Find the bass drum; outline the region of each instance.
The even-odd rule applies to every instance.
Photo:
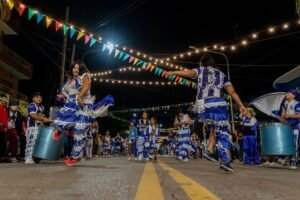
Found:
[[[295,155],[295,147],[294,140],[293,131],[291,127],[285,124],[281,123],[265,123],[260,125],[260,139],[261,145],[262,155],[280,155],[284,156],[291,155]]]
[[[64,141],[65,137],[65,133],[63,131],[58,138],[54,138],[54,128],[50,127],[44,127],[39,130],[33,153],[33,156],[39,158],[49,160],[59,160]]]

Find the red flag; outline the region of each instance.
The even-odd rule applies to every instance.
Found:
[[[21,16],[25,10],[26,8],[26,6],[24,4],[20,3],[19,4],[19,15]]]
[[[63,26],[62,23],[61,23],[57,21],[55,21],[55,23],[56,31],[57,31]]]

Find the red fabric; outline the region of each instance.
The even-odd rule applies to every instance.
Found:
[[[4,131],[5,127],[7,130],[8,126],[8,111],[6,107],[1,104],[0,105],[0,124],[4,125],[2,127],[2,129],[0,125],[0,131]]]

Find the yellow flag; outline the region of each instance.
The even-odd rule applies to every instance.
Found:
[[[8,6],[10,10],[12,10],[14,6],[14,2],[10,0],[8,0],[6,1]]]
[[[48,28],[51,24],[53,20],[53,19],[50,18],[46,16],[46,27]]]
[[[85,35],[83,34],[85,33],[80,32],[78,32],[77,39],[78,40]]]
[[[134,63],[132,64],[136,65],[139,60],[140,59],[135,58],[134,61]]]

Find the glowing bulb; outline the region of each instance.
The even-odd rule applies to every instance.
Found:
[[[145,54],[142,56],[145,58],[148,56]]]
[[[214,45],[213,48],[216,49],[219,47],[216,45]]]
[[[150,62],[153,58],[151,57],[149,58]]]
[[[115,82],[113,79],[112,83],[114,84]]]
[[[236,47],[235,46],[231,46],[231,50],[234,50],[232,51],[236,50]]]
[[[92,80],[96,81],[98,79],[95,78]]]
[[[83,29],[80,31],[83,33],[86,31]]]
[[[33,12],[36,14],[39,12],[36,10]]]
[[[247,41],[246,40],[242,40],[242,45],[247,45]]]
[[[152,82],[149,82],[150,85],[152,85]]]
[[[90,34],[90,37],[93,37],[93,34]]]
[[[164,82],[161,83],[164,87],[165,83]]]
[[[118,82],[119,83],[121,83],[120,79]]]
[[[168,85],[172,84],[170,83],[172,82],[168,82]]]
[[[172,58],[175,60],[178,58],[175,56]]]
[[[198,55],[199,51],[198,49],[194,51],[196,52],[194,53],[197,53]]]
[[[257,38],[257,34],[253,33],[255,34],[252,34],[252,38],[255,39]]]
[[[285,29],[289,28],[289,24],[287,23],[283,25],[283,29]]]
[[[106,80],[106,82],[109,82],[109,80]]]
[[[103,82],[103,79],[100,79],[100,82]]]
[[[131,48],[130,53],[133,53],[133,50]]]
[[[182,54],[180,54],[180,57],[183,58],[185,56]]]
[[[136,71],[135,67],[134,69],[133,67],[132,71]]]
[[[167,61],[170,61],[170,58],[167,58]]]
[[[174,67],[177,69],[178,69],[178,66]]]
[[[141,70],[142,69],[138,69],[139,73]]]
[[[175,65],[171,64],[170,67],[173,67]]]
[[[225,50],[225,46],[221,46],[221,50]]]
[[[207,51],[207,48],[205,46],[204,51]]]
[[[275,28],[272,27],[267,30],[271,33],[273,33],[275,30]]]
[[[137,52],[137,55],[140,56],[140,52]]]
[[[23,8],[25,7],[25,5],[21,3],[20,2],[20,7]]]
[[[127,81],[124,81],[124,84],[127,84]]]
[[[143,80],[142,84],[145,85],[145,82]]]
[[[167,61],[166,65],[169,66],[169,63]]]
[[[162,60],[160,60],[160,63],[163,64],[165,62]]]
[[[115,47],[118,47],[118,44],[115,44]]]
[[[157,85],[160,83],[156,82],[154,83]]]
[[[191,56],[191,52],[188,52],[188,56]]]
[[[157,62],[154,62],[155,65],[157,65]]]
[[[130,84],[133,84],[133,81],[130,81]]]
[[[102,37],[97,38],[100,40],[102,40]]]
[[[123,50],[126,51],[126,47],[123,47]]]
[[[136,83],[138,86],[140,84],[138,80]]]

